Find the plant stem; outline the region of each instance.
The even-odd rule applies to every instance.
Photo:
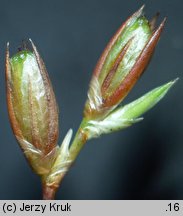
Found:
[[[81,123],[79,128],[71,145],[69,151],[69,160],[73,163],[84,146],[84,145],[87,141],[88,140],[88,136],[85,130],[84,129],[84,128],[85,127],[87,123],[84,119]]]
[[[87,121],[84,119],[81,123],[79,128],[69,149],[69,153],[66,157],[64,156],[63,162],[65,165],[63,170],[55,179],[53,184],[49,184],[47,181],[47,176],[42,176],[42,180],[43,196],[43,200],[51,200],[55,199],[55,195],[59,186],[67,172],[69,170],[73,163],[76,159],[81,150],[88,139],[87,130],[86,132],[85,128],[87,124]]]
[[[54,200],[55,198],[55,196],[57,188],[48,186],[47,185],[43,183],[42,185],[43,195],[43,200]]]
[[[59,182],[57,186],[57,188],[59,184],[60,184],[67,172],[70,168],[76,159],[78,155],[84,146],[88,139],[88,135],[84,129],[85,125],[86,127],[87,121],[84,119],[81,123],[79,128],[70,147],[69,152],[69,154],[67,158],[66,157],[66,161],[68,161],[67,167],[66,171],[62,173],[59,177]]]

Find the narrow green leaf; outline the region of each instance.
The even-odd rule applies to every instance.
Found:
[[[154,106],[164,97],[169,90],[175,83],[178,80],[176,79],[174,80],[169,82],[161,86],[156,88],[149,92],[144,95],[136,100],[128,104],[123,107],[121,107],[113,112],[112,114],[107,117],[109,118],[120,118],[118,117],[125,119],[134,119],[139,117]]]
[[[147,93],[143,96],[132,102],[115,110],[104,119],[105,120],[99,121],[94,121],[92,120],[88,121],[86,127],[84,128],[87,132],[88,136],[89,139],[98,137],[103,134],[107,134],[112,132],[126,128],[139,121],[143,119],[144,118],[138,118],[143,114],[154,106],[162,99],[177,80],[178,79],[175,80],[167,83],[159,87],[158,87]]]

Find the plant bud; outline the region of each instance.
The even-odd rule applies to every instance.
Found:
[[[7,48],[6,59],[6,70],[7,92],[7,99],[9,115],[12,128],[15,135],[28,160],[31,164],[34,170],[39,174],[44,174],[48,172],[51,165],[50,160],[54,161],[56,154],[56,148],[59,130],[58,125],[58,113],[56,99],[44,63],[31,40],[33,51],[26,49],[20,51],[10,58],[9,55],[9,44]]]
[[[142,73],[148,64],[159,38],[163,28],[165,20],[161,23],[158,29],[154,31],[153,28],[155,20],[153,18],[153,23],[149,23],[147,19],[143,15],[143,7],[131,16],[119,29],[110,41],[100,58],[94,70],[93,76],[90,84],[90,88],[88,94],[88,99],[85,106],[84,114],[85,118],[90,119],[100,119],[104,117],[116,107],[126,96],[139,78]]]

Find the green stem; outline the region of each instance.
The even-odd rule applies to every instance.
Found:
[[[87,141],[88,140],[88,136],[85,130],[84,129],[85,125],[86,127],[87,121],[84,119],[83,119],[78,130],[70,147],[69,151],[69,155],[67,159],[66,160],[71,162],[68,165],[67,169],[68,171],[76,159],[80,152],[84,146],[84,145]],[[61,182],[66,174],[68,172],[63,172],[60,177],[59,181],[61,184]]]
[[[85,127],[87,123],[84,118],[84,120],[81,123],[79,128],[71,145],[69,151],[70,154],[69,159],[70,161],[74,162],[80,152],[84,146],[84,145],[87,141],[88,140],[88,136],[85,130],[84,131],[84,127]]]

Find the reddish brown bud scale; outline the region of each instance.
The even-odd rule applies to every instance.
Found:
[[[13,130],[16,137],[18,137],[23,138],[22,133],[18,125],[18,123],[15,116],[13,107],[11,97],[11,90],[12,92],[11,83],[10,65],[9,61],[10,63],[9,54],[9,44],[8,42],[6,52],[5,67],[6,71],[5,69],[6,81],[7,81],[6,84],[6,92],[7,92],[6,94],[7,98],[8,112],[11,124],[12,130]]]
[[[157,20],[158,14],[149,22],[143,15],[143,7],[135,13],[123,24],[112,38],[103,52],[95,68],[92,79],[90,83],[90,88],[88,94],[88,99],[85,106],[84,113],[85,118],[90,119],[99,119],[104,117],[108,114],[122,101],[132,88],[147,66],[150,60],[161,34],[165,21],[162,22],[157,30],[153,32],[156,20]]]
[[[38,128],[37,119],[36,115],[34,111],[36,107],[34,107],[34,103],[32,93],[32,86],[29,80],[28,87],[29,96],[30,110],[31,124],[32,140],[33,145],[38,149],[41,149],[41,142],[40,137],[38,132]],[[45,152],[47,152],[46,150]]]
[[[151,58],[160,36],[165,24],[166,19],[166,17],[160,25],[158,29],[154,32],[149,41],[143,50],[141,54],[133,67],[130,72],[116,91],[115,91],[113,95],[106,99],[104,103],[104,107],[109,107],[114,105],[125,98],[125,97],[133,87],[145,69],[149,62]]]
[[[47,90],[46,92],[48,111],[49,109],[49,123],[48,138],[48,142],[46,145],[47,150],[49,153],[49,150],[53,148],[57,142],[59,133],[58,128],[58,109],[55,97],[53,90],[53,88],[49,78],[48,75],[45,65],[37,50],[37,49],[32,41],[30,39],[30,41],[32,45],[34,54],[35,54],[38,65],[40,69],[40,72],[42,76],[44,85]],[[57,129],[57,132],[54,130]]]
[[[133,38],[131,39],[130,39],[126,45],[124,47],[114,63],[110,71],[106,77],[102,85],[101,92],[102,90],[102,94],[104,97],[105,93],[105,92],[109,86],[112,79],[122,59],[126,53],[127,49],[128,49],[131,42]]]
[[[110,40],[103,52],[98,61],[93,72],[93,76],[94,76],[98,77],[102,69],[102,68],[107,56],[108,56],[110,50],[117,40],[119,36],[122,32],[126,26],[126,25],[129,21],[135,17],[137,17],[141,15],[144,7],[144,4],[142,7],[127,19],[119,28]]]
[[[27,142],[27,145],[31,145],[35,147],[36,151],[40,151],[40,154],[45,155],[49,154],[56,147],[58,138],[58,109],[55,97],[51,83],[43,61],[40,56],[35,46],[31,41],[33,52],[26,50],[21,51],[14,56],[10,60],[9,55],[9,46],[7,46],[6,59],[6,69],[7,91],[7,101],[9,114],[11,125],[15,135],[19,142]]]

